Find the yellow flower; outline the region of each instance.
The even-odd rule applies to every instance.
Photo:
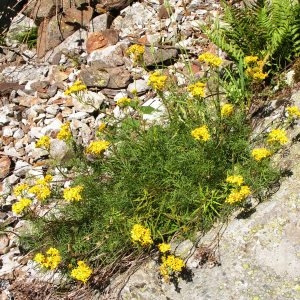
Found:
[[[50,138],[47,136],[43,136],[35,143],[35,147],[38,148],[43,148],[47,150],[51,149],[50,148]]]
[[[23,210],[27,208],[32,202],[30,199],[26,198],[21,198],[20,200],[12,205],[12,212],[16,214],[19,214],[23,212]]]
[[[36,182],[36,185],[47,185],[52,181],[53,177],[52,175],[48,174],[44,177],[43,178],[39,178]]]
[[[126,97],[121,97],[123,98],[119,98],[116,103],[118,106],[122,107],[127,106],[131,103],[131,99]]]
[[[167,282],[169,279],[170,273],[169,275],[169,270],[167,266],[163,264],[161,264],[159,268],[160,273]]]
[[[278,143],[281,145],[286,144],[288,141],[288,137],[287,139],[286,132],[284,130],[280,129],[274,129],[269,133],[267,141],[269,144]]]
[[[298,107],[296,106],[290,106],[286,108],[287,111],[289,115],[289,117],[294,118],[299,118],[300,116],[300,111]]]
[[[244,57],[244,63],[248,65],[248,64],[255,63],[258,61],[258,56],[248,56]]]
[[[138,242],[139,243],[143,246],[148,246],[152,244],[153,242],[151,235],[150,229],[146,228],[143,226],[139,224],[135,224],[132,229],[131,232],[131,237],[134,242]]]
[[[205,97],[205,83],[200,82],[196,82],[196,83],[188,85],[187,88],[188,92],[194,97]]]
[[[107,141],[103,140],[98,140],[100,141],[94,141],[89,144],[86,149],[86,153],[94,155],[98,155],[102,154],[109,146],[111,144]]]
[[[106,127],[106,124],[104,123],[100,123],[98,127],[98,132],[102,132]]]
[[[244,185],[245,186],[241,186],[239,190],[237,189],[232,190],[228,197],[226,198],[225,202],[231,204],[233,204],[238,203],[242,201],[248,196],[251,194],[250,188],[248,186]]]
[[[163,75],[158,71],[154,71],[149,77],[148,82],[147,84],[155,90],[158,91],[162,91],[164,88],[166,84],[167,80],[167,76]]]
[[[70,87],[68,87],[64,93],[66,95],[71,95],[72,93],[76,93],[75,94],[81,91],[85,91],[87,88],[88,87],[79,80],[75,81]]]
[[[249,187],[250,186],[244,185],[242,186],[241,187],[239,193],[245,198],[251,194],[251,191]]]
[[[208,129],[206,125],[204,125],[202,126],[197,128],[191,131],[191,133],[192,137],[196,140],[201,140],[206,142],[207,141],[210,139],[210,135]]]
[[[165,259],[165,257],[162,258],[163,264],[164,265],[170,269],[170,271],[177,272],[181,272],[185,265],[184,261],[180,258],[176,257],[173,255],[168,255]]]
[[[41,253],[37,253],[33,259],[34,261],[40,264],[42,264],[45,260],[45,256]]]
[[[135,44],[133,45],[132,45],[127,49],[126,54],[131,56],[134,62],[141,60],[142,57],[145,51],[145,47],[142,45]]]
[[[198,58],[199,61],[203,61],[210,65],[214,67],[218,67],[222,64],[223,60],[219,57],[209,52],[204,52],[206,53],[201,54]]]
[[[229,176],[226,178],[226,182],[232,184],[240,186],[243,184],[244,180],[242,176],[240,175],[231,175],[233,176]]]
[[[224,117],[228,117],[232,115],[233,114],[234,106],[231,104],[224,104],[221,108],[221,116]]]
[[[252,150],[251,154],[253,158],[257,161],[261,161],[261,160],[270,156],[271,156],[272,152],[265,148],[256,148]]]
[[[43,201],[48,198],[51,194],[51,190],[49,185],[38,184],[33,186],[29,189],[29,193],[30,193],[34,194],[37,198],[38,200]]]
[[[28,184],[25,183],[22,183],[18,184],[18,185],[14,187],[13,192],[13,193],[15,196],[19,196],[21,195],[29,189],[29,188]]]
[[[57,137],[59,140],[63,140],[67,141],[68,140],[72,137],[72,133],[70,127],[70,122],[67,122],[61,126],[60,130],[57,135]]]
[[[84,283],[86,283],[88,279],[89,279],[93,272],[91,268],[82,261],[78,261],[77,263],[78,267],[72,270],[70,276],[76,279],[77,280],[81,281]]]
[[[53,270],[57,268],[59,264],[62,260],[58,249],[51,247],[46,251],[46,255],[39,253],[36,254],[33,260],[38,263],[43,267],[48,269]]]
[[[82,192],[84,187],[80,185],[73,187],[65,188],[63,192],[63,196],[66,201],[78,201],[82,200],[82,197],[81,192]]]
[[[162,243],[158,245],[158,248],[161,253],[163,253],[167,252],[171,250],[171,245],[166,243]]]

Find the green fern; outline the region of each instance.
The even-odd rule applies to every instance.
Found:
[[[238,62],[242,56],[251,55],[258,55],[263,58],[265,62],[269,61],[278,66],[282,63],[288,61],[298,54],[300,49],[300,3],[292,0],[258,0],[251,4],[245,1],[243,7],[239,8],[227,3],[223,0],[222,2],[224,9],[224,18],[225,25],[221,27],[219,20],[216,20],[212,27],[206,26],[203,29],[210,39],[233,59]]]

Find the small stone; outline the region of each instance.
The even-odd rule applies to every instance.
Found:
[[[87,87],[98,87],[102,88],[107,86],[109,81],[109,73],[105,70],[98,70],[100,69],[93,67],[89,67],[91,68],[83,68],[80,73],[80,76],[82,80]]]
[[[13,137],[13,138],[17,139],[21,139],[23,138],[25,134],[23,130],[19,128],[14,132]]]
[[[3,126],[8,124],[10,120],[5,113],[1,112],[0,113],[0,125]]]
[[[2,136],[5,137],[9,137],[13,136],[13,131],[11,127],[12,126],[7,126],[3,127],[3,132]]]
[[[9,244],[9,239],[7,235],[5,234],[1,234],[0,237],[0,255],[4,255],[2,254],[7,253],[7,248]]]
[[[126,88],[128,85],[131,79],[131,75],[129,71],[124,67],[117,67],[113,68],[109,68],[105,69],[109,72],[110,78],[107,88],[115,89]]]
[[[2,179],[6,177],[9,173],[11,165],[11,161],[9,157],[7,156],[4,156],[0,157],[0,179]]]
[[[136,92],[138,94],[140,94],[146,92],[148,89],[149,91],[149,86],[147,85],[147,81],[146,81],[142,79],[139,79],[133,82],[128,85],[127,91],[134,94]]]
[[[97,93],[91,91],[87,91],[82,95],[81,99],[78,100],[75,98],[72,99],[75,111],[87,113],[92,113],[100,108],[101,105],[106,98],[101,92]]]
[[[73,120],[73,119],[77,120],[81,120],[87,117],[88,117],[89,114],[85,112],[80,112],[82,111],[74,113],[73,113],[68,116],[68,120]]]
[[[15,175],[20,177],[25,175],[27,172],[31,167],[32,166],[28,163],[24,161],[20,160],[19,159],[16,163],[15,167],[14,172]]]
[[[72,153],[69,147],[64,141],[56,139],[54,139],[51,141],[50,150],[50,156],[54,159],[60,161],[64,161],[71,159],[72,155]]]

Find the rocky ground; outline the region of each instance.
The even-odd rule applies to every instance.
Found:
[[[27,228],[28,224],[11,213],[11,206],[16,200],[11,194],[11,188],[28,176],[41,176],[47,169],[47,152],[35,147],[36,140],[45,134],[53,137],[49,154],[58,161],[64,160],[68,154],[67,145],[63,142],[54,138],[63,122],[70,121],[72,131],[78,138],[78,142],[86,145],[93,139],[95,130],[102,121],[113,117],[122,119],[122,112],[115,104],[120,97],[129,96],[136,92],[145,105],[157,109],[154,113],[143,116],[149,121],[157,118],[163,113],[162,103],[149,90],[147,83],[149,71],[164,64],[169,75],[173,76],[179,86],[184,86],[189,77],[188,60],[195,76],[201,76],[202,71],[196,60],[197,56],[205,50],[216,51],[215,45],[210,44],[200,29],[200,25],[217,16],[220,10],[219,1],[210,0],[173,1],[167,6],[155,0],[142,2],[134,2],[129,6],[122,3],[115,7],[87,7],[83,10],[78,9],[87,1],[80,1],[73,7],[63,8],[65,25],[76,19],[80,10],[81,28],[65,26],[62,43],[58,31],[51,24],[56,17],[52,6],[32,16],[35,6],[27,6],[13,20],[8,33],[7,46],[0,46],[0,133],[0,229],[0,281],[1,299],[199,299],[300,299],[300,224],[298,219],[300,206],[300,189],[297,184],[300,174],[298,159],[300,154],[298,124],[290,131],[291,145],[278,159],[290,176],[283,178],[279,190],[267,201],[256,206],[254,214],[245,219],[233,217],[228,224],[218,225],[207,235],[200,238],[196,246],[187,241],[177,247],[177,252],[185,256],[194,275],[191,282],[179,281],[180,293],[176,292],[172,285],[161,282],[153,260],[114,279],[105,296],[86,289],[76,289],[69,293],[58,292],[56,288],[61,280],[59,274],[54,275],[40,274],[30,259],[30,253],[24,256],[17,242],[18,232]],[[271,122],[280,122],[283,112],[281,103],[293,103],[300,108],[300,94],[295,87],[290,96],[284,96],[267,104],[255,132],[267,130]],[[38,48],[34,50],[18,45],[13,39],[15,33],[25,27],[39,25]],[[88,105],[62,93],[79,78],[90,88],[85,97]],[[144,67],[136,65],[125,52],[132,43],[145,44]]]

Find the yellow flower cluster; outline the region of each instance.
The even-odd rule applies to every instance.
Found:
[[[98,127],[98,132],[100,132],[104,131],[105,127],[106,129],[106,124],[101,122]]]
[[[224,104],[221,108],[221,116],[224,117],[228,117],[232,115],[234,110],[234,106],[231,104]]]
[[[46,175],[45,177],[37,180],[35,185],[29,188],[28,192],[35,195],[36,196],[38,200],[43,201],[48,198],[51,194],[51,191],[50,184],[53,178],[51,175]]]
[[[152,238],[151,237],[151,233],[149,228],[145,228],[145,227],[139,224],[135,224],[132,229],[131,232],[131,238],[133,242],[137,242],[146,247],[147,246],[151,245],[153,242]]]
[[[67,188],[66,187],[63,191],[63,196],[66,201],[78,201],[82,200],[82,197],[81,192],[82,192],[84,187],[81,185],[76,186]]]
[[[187,88],[188,92],[190,92],[191,96],[196,97],[205,97],[205,87],[206,87],[205,83],[200,82],[196,82],[196,83],[188,85]]]
[[[70,276],[77,280],[81,281],[84,283],[86,283],[92,274],[93,271],[92,270],[88,265],[86,265],[84,261],[78,261],[77,263],[78,267],[73,269],[71,272]]]
[[[272,155],[272,152],[265,148],[256,148],[252,150],[251,154],[253,158],[257,161],[261,161],[263,159],[268,157]]]
[[[68,141],[72,136],[72,134],[70,126],[70,122],[67,122],[61,126],[60,130],[57,135],[57,138],[60,140]]]
[[[296,106],[290,106],[286,108],[286,110],[291,118],[299,118],[300,116],[300,111],[298,107]]]
[[[42,136],[42,137],[38,139],[39,140],[35,143],[35,147],[38,148],[43,148],[47,150],[51,149],[50,148],[50,137],[46,136]]]
[[[180,273],[185,266],[185,265],[184,261],[180,258],[177,257],[173,255],[168,255],[167,257],[163,256],[162,259],[162,263],[160,266],[160,272],[163,277],[167,280],[169,279],[170,275],[177,275],[176,273]]]
[[[109,146],[111,144],[107,141],[103,140],[98,140],[100,141],[92,141],[86,148],[86,153],[94,155],[98,155],[102,154]]]
[[[65,90],[64,94],[67,95],[71,95],[72,93],[76,93],[75,94],[81,91],[83,91],[87,90],[87,86],[84,84],[79,80],[76,81],[72,84],[74,85],[72,85]]]
[[[201,126],[191,131],[191,134],[194,139],[197,140],[206,142],[207,141],[210,139],[210,135],[208,129],[206,125]]]
[[[231,204],[233,204],[238,203],[242,201],[248,196],[251,194],[250,188],[246,185],[242,186],[238,189],[236,189],[232,190],[228,197],[226,198],[225,202]]]
[[[231,204],[233,204],[238,203],[242,201],[248,196],[251,194],[250,188],[246,185],[242,185],[244,182],[244,178],[240,175],[231,175],[226,178],[226,182],[232,185],[234,185],[234,187],[230,192],[229,196],[226,198],[225,202]]]
[[[30,206],[32,202],[30,199],[26,198],[21,198],[20,200],[12,205],[12,212],[16,214],[21,214],[25,208],[26,209],[29,205]]]
[[[242,176],[240,175],[230,175],[232,176],[228,176],[226,179],[226,182],[234,185],[241,186],[244,182],[244,180]]]
[[[25,194],[23,193],[26,193],[29,188],[29,185],[25,183],[22,183],[18,184],[18,185],[14,187],[13,192],[13,194],[16,196],[20,196]]]
[[[131,56],[134,62],[140,61],[145,51],[145,47],[143,45],[133,44],[127,49],[126,54]]]
[[[254,80],[264,80],[268,75],[268,74],[263,72],[264,63],[262,60],[258,60],[258,57],[256,56],[247,56],[244,58],[244,62],[247,68],[246,69],[245,73],[246,75]]]
[[[171,250],[171,245],[167,243],[162,243],[158,245],[158,248],[161,253],[165,253]]]
[[[127,106],[131,103],[131,99],[127,97],[121,97],[123,98],[119,98],[116,103],[118,106],[122,107]]]
[[[160,75],[162,74],[158,71],[154,71],[149,77],[148,82],[147,84],[155,90],[158,91],[162,91],[164,88],[166,84],[167,80],[167,76],[165,75]]]
[[[287,139],[286,132],[282,129],[274,129],[269,133],[267,141],[269,144],[273,144],[280,143],[278,144],[283,145],[287,143],[288,141],[288,137]]]
[[[61,261],[62,260],[58,249],[51,247],[46,251],[46,255],[39,253],[36,254],[33,260],[41,265],[43,267],[52,270],[56,269]]]
[[[220,57],[213,54],[209,52],[206,52],[202,54],[198,57],[198,59],[201,63],[201,61],[205,62],[210,65],[214,67],[218,67],[222,64],[223,60]]]
[[[259,59],[258,56],[247,56],[245,57],[244,58],[244,63],[247,65],[254,63],[256,63],[258,60]]]

